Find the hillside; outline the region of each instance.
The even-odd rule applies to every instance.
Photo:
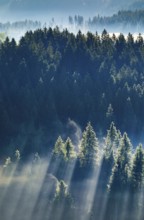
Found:
[[[82,129],[89,120],[95,124],[95,128],[99,134],[102,134],[113,120],[122,131],[127,131],[131,137],[138,136],[142,142],[141,136],[144,130],[144,117],[143,113],[144,105],[144,89],[143,91],[144,79],[143,67],[144,63],[144,41],[140,34],[135,42],[133,37],[130,33],[126,39],[121,33],[117,38],[114,34],[112,38],[105,30],[101,35],[88,33],[84,36],[80,31],[76,36],[66,30],[60,32],[58,28],[54,29],[46,29],[27,32],[17,45],[14,39],[11,42],[8,38],[0,46],[0,99],[1,103],[0,108],[0,130],[1,146],[10,145],[14,147],[16,143],[19,145],[26,145],[30,151],[29,145],[41,146],[41,139],[52,141],[51,131],[53,135],[68,132],[66,128],[69,119],[74,120]],[[30,143],[34,140],[34,144]]]

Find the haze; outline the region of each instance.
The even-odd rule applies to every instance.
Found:
[[[138,9],[144,7],[144,3],[143,1],[131,0],[126,1],[122,0],[123,1],[113,0],[61,0],[63,1],[55,0],[0,0],[0,20],[5,19],[3,20],[8,20],[8,18],[13,19],[31,18],[34,17],[43,17],[49,15],[54,15],[52,16],[68,14],[69,15],[70,13],[77,14],[75,13],[81,14],[87,16],[99,14],[104,15],[108,15],[117,12],[118,10],[125,9]],[[6,15],[7,12],[7,17]]]

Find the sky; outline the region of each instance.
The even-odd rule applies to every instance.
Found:
[[[107,8],[110,10],[110,8],[122,8],[127,7],[133,3],[134,2],[138,2],[138,0],[126,0],[128,1],[123,0],[119,1],[120,0],[0,0],[0,10],[19,11],[35,11],[46,10],[48,11],[53,10],[58,11],[56,10],[62,11],[66,10],[70,11],[73,10],[85,11],[89,10],[90,11],[96,11],[100,9],[103,10]]]

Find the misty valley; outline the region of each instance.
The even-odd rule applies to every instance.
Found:
[[[16,18],[10,17],[11,23],[8,19],[0,23],[0,40],[3,41],[7,35],[10,39],[14,38],[18,43],[20,39],[27,31],[34,31],[38,29],[44,28],[50,28],[48,27],[54,28],[58,26],[60,30],[66,29],[75,34],[80,30],[85,34],[89,31],[93,33],[98,32],[100,35],[105,28],[110,34],[114,33],[118,36],[119,33],[123,33],[125,36],[129,33],[133,34],[136,39],[139,33],[143,33],[144,23],[144,10],[134,10],[136,11],[128,10],[119,10],[118,12],[111,15],[103,16],[98,15],[100,14],[88,16],[77,14],[72,13],[71,15],[63,16],[59,13],[55,13],[53,17],[50,13],[44,14],[43,18],[38,14],[35,21],[35,16],[27,15],[29,19],[25,19],[16,20]]]
[[[83,16],[73,12],[66,19],[48,16],[40,20],[39,17],[22,20],[0,21],[0,214],[1,220],[140,220],[144,220],[144,150],[143,146],[144,138],[144,42],[143,34],[144,22],[144,9],[135,10],[136,5],[142,5],[141,1],[137,2],[133,1],[130,9],[122,9],[110,15],[99,15]],[[27,1],[11,1],[11,7],[27,7]]]

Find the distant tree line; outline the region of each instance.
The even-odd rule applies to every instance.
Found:
[[[0,32],[5,32],[17,30],[17,31],[24,30],[28,31],[31,30],[35,30],[41,28],[41,22],[37,21],[27,20],[23,21],[9,22],[4,23],[0,22]]]
[[[144,26],[144,10],[134,10],[136,11],[128,10],[120,10],[122,11],[118,11],[118,13],[114,14],[111,16],[102,16],[98,15],[88,19],[89,20],[84,19],[84,17],[79,15],[75,15],[74,17],[70,16],[69,17],[69,24],[79,26],[77,27],[85,26],[90,29],[95,30],[93,29],[98,30],[104,28],[109,29],[114,31],[122,30],[123,27],[123,30],[127,31],[127,28],[131,28],[131,30],[132,32],[137,31],[141,31]]]

